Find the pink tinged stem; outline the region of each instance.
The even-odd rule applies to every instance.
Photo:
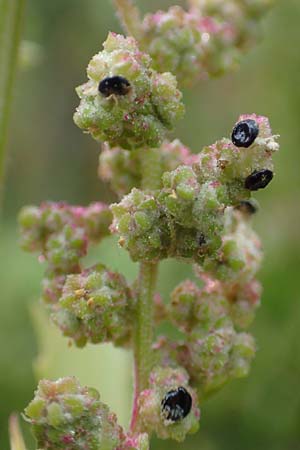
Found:
[[[138,416],[138,400],[139,394],[138,375],[138,369],[136,361],[135,360],[134,369],[134,394],[132,410],[130,429],[132,432],[136,428]]]

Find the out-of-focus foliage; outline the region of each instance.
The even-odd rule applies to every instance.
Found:
[[[86,204],[98,200],[113,201],[112,193],[97,178],[98,144],[88,139],[72,124],[72,113],[77,103],[74,87],[83,82],[83,70],[92,54],[98,51],[109,30],[120,31],[110,0],[54,0],[50,1],[28,0],[25,38],[42,46],[43,58],[39,65],[20,73],[16,85],[13,117],[11,123],[10,153],[3,219],[0,238],[1,269],[0,364],[0,445],[2,450],[8,450],[7,424],[9,412],[13,410],[21,411],[30,400],[37,383],[31,366],[39,348],[45,351],[35,365],[38,377],[45,375],[51,378],[72,374],[79,377],[82,383],[94,386],[101,391],[103,400],[120,415],[121,422],[125,424],[129,414],[130,385],[130,354],[104,347],[92,347],[82,350],[67,347],[67,340],[57,336],[44,322],[38,328],[44,339],[36,341],[31,311],[38,299],[42,269],[33,257],[18,249],[16,226],[17,211],[25,204],[37,204],[46,199]],[[261,274],[264,291],[262,305],[252,330],[258,341],[258,352],[249,378],[233,383],[202,407],[202,426],[200,432],[185,442],[184,450],[230,450],[234,449],[253,450],[300,450],[300,396],[299,391],[300,367],[300,297],[298,283],[300,265],[299,208],[300,182],[299,172],[300,162],[300,91],[299,86],[300,56],[298,43],[300,39],[300,5],[298,0],[279,0],[265,21],[263,41],[245,57],[240,72],[203,84],[199,89],[185,92],[186,117],[180,126],[178,137],[195,152],[224,134],[229,136],[233,124],[240,113],[253,112],[269,116],[274,130],[280,133],[281,152],[275,159],[276,175],[269,189],[258,194],[261,208],[254,223],[265,246],[265,260]],[[89,263],[94,263],[99,259],[113,270],[121,271],[130,279],[135,278],[136,266],[128,262],[127,255],[109,240],[95,250]],[[162,264],[160,286],[164,299],[183,278],[191,275],[189,266],[167,261]],[[173,0],[140,0],[144,12],[170,6]],[[153,450],[180,450],[183,445],[154,441]],[[26,435],[29,450],[34,448],[30,436]]]

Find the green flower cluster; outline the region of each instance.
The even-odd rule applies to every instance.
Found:
[[[245,51],[254,44],[260,36],[260,20],[274,2],[271,0],[226,0],[226,3],[222,0],[189,0],[194,7],[200,10],[203,16],[209,17],[213,17],[217,24],[225,24],[228,28],[228,37],[231,41],[231,45],[234,45],[239,51]]]
[[[121,445],[124,439],[122,428],[117,423],[116,416],[110,412],[107,406],[100,401],[99,393],[93,388],[81,387],[76,377],[66,377],[53,382],[46,380],[40,381],[35,397],[25,410],[26,418],[32,425],[32,429],[39,449],[44,450],[114,450]]]
[[[231,325],[227,327],[213,329],[204,336],[202,330],[196,329],[189,335],[185,344],[180,347],[179,354],[179,359],[188,372],[191,377],[192,385],[196,387],[198,392],[199,398],[204,398],[218,390],[232,379],[244,377],[248,375],[252,361],[255,355],[255,343],[253,338],[250,334],[244,333],[236,333]]]
[[[72,206],[62,202],[57,203],[53,202],[45,202],[39,207],[31,206],[22,208],[19,217],[19,222],[21,234],[21,245],[24,250],[31,252],[38,252],[48,263],[49,267],[49,271],[58,274],[76,272],[81,258],[86,254],[88,242],[99,242],[101,239],[109,234],[109,227],[112,218],[108,206],[102,203],[94,203],[87,207]]]
[[[166,218],[154,195],[145,193],[137,189],[133,189],[130,194],[124,197],[120,203],[110,206],[114,216],[112,227],[112,231],[120,235],[119,244],[128,250],[133,261],[153,261],[162,259],[167,257],[167,251],[170,244],[169,240],[168,225]]]
[[[225,297],[216,289],[212,290],[204,289],[200,289],[193,281],[187,280],[177,286],[171,294],[171,301],[168,307],[169,318],[176,327],[184,333],[188,333],[197,326],[206,333],[213,328],[221,328],[231,324],[228,315],[228,304]]]
[[[274,167],[272,157],[279,149],[279,145],[277,142],[278,135],[272,135],[269,121],[266,117],[253,114],[244,114],[239,117],[233,130],[239,124],[249,121],[256,125],[257,133],[253,135],[254,139],[249,141],[250,145],[237,142],[233,137],[230,139],[225,138],[210,146],[204,148],[198,155],[199,158],[198,163],[193,166],[196,170],[198,179],[202,183],[212,181],[217,182],[226,186],[225,196],[235,199],[235,203],[250,196],[245,192],[250,190],[246,188],[245,181],[249,175],[255,171],[268,170],[273,171]],[[240,132],[246,134],[248,131],[242,129]]]
[[[120,244],[126,248],[134,261],[140,260],[154,261],[168,256],[193,260],[203,265],[205,271],[218,272],[220,277],[232,276],[244,266],[247,271],[249,256],[254,260],[260,260],[260,245],[256,236],[252,231],[248,220],[244,220],[244,215],[234,208],[249,199],[252,191],[266,186],[273,176],[273,168],[272,155],[278,148],[276,136],[272,136],[267,119],[256,115],[245,115],[240,117],[234,129],[235,133],[231,140],[224,139],[205,149],[197,156],[197,160],[192,166],[182,165],[173,171],[164,173],[162,180],[164,185],[161,191],[148,194],[136,189],[123,198],[121,202],[111,206],[114,217],[112,230],[120,235]],[[238,140],[243,136],[248,136],[248,131],[251,135],[246,144]],[[255,130],[248,127],[248,121]]]
[[[89,132],[97,141],[106,141],[112,146],[120,146],[125,149],[160,146],[167,133],[184,114],[184,107],[181,101],[181,94],[177,89],[176,78],[170,73],[159,73],[151,68],[151,58],[146,54],[141,52],[133,38],[110,33],[103,46],[103,51],[94,56],[90,62],[87,71],[89,81],[76,89],[81,100],[74,117],[75,123],[81,128]]]
[[[203,39],[203,32],[198,14],[193,14],[189,11],[186,11],[179,6],[173,6],[167,11],[158,11],[153,14],[147,14],[144,19],[142,25],[142,37],[141,44],[151,56],[153,60],[153,65],[155,69],[170,71],[175,74],[180,84],[187,85],[191,85],[206,75],[204,69],[203,60],[204,56]]]
[[[81,272],[80,261],[86,254],[89,243],[96,243],[109,234],[109,227],[112,220],[112,215],[107,205],[102,203],[93,203],[86,207],[72,206],[62,202],[45,202],[39,207],[31,206],[23,208],[19,215],[19,222],[21,234],[21,246],[26,251],[39,253],[39,260],[47,262],[46,276],[43,282],[43,298],[46,303],[54,303],[58,301],[67,273],[77,273]]]
[[[72,274],[67,276],[63,287],[61,296],[58,302],[52,306],[52,319],[60,328],[65,336],[72,338],[77,346],[82,347],[88,342],[94,343],[112,341],[117,345],[123,345],[130,340],[131,332],[131,317],[133,307],[131,293],[123,276],[117,273],[108,271],[103,265],[99,264],[86,270],[79,274]]]
[[[202,289],[198,288],[192,281],[186,281],[180,284],[172,293],[169,308],[169,316],[174,325],[180,329],[185,335],[184,341],[177,344],[176,360],[182,364],[188,372],[191,378],[191,384],[197,388],[200,398],[209,394],[220,388],[231,379],[242,377],[248,374],[251,362],[255,353],[255,344],[251,335],[244,333],[236,333],[235,328],[235,314],[232,310],[231,300],[221,284],[217,280],[206,279],[206,286]]]
[[[150,375],[149,389],[141,392],[138,402],[140,422],[140,427],[150,434],[155,432],[158,437],[162,439],[173,439],[177,441],[183,441],[187,434],[196,433],[199,427],[200,410],[198,408],[197,394],[189,385],[189,378],[187,373],[184,369],[178,368],[164,368],[156,367]]]
[[[270,4],[270,0],[261,1],[255,0],[231,0],[227,1],[221,0],[189,0],[190,8],[186,10],[179,6],[172,6],[166,11],[158,11],[152,14],[147,14],[141,22],[139,29],[139,36],[142,48],[149,53],[153,60],[153,67],[157,70],[169,71],[175,74],[180,84],[190,86],[209,77],[219,76],[237,67],[242,54],[256,42],[260,35],[260,20]],[[129,1],[130,8],[134,8]]]
[[[159,200],[169,219],[171,234],[172,232],[172,246],[170,250],[171,255],[177,257],[190,258],[200,262],[202,261],[204,255],[213,253],[221,246],[221,240],[220,236],[223,228],[225,201],[223,193],[223,186],[219,186],[212,182],[208,182],[201,185],[193,168],[188,166],[179,166],[175,171],[171,172],[165,173],[163,179],[163,189],[159,195]]]
[[[224,220],[222,234],[222,242],[220,247],[216,253],[211,255],[207,254],[203,262],[202,266],[195,270],[200,272],[200,274],[204,271],[221,280],[230,282],[243,283],[250,281],[256,274],[262,262],[262,248],[261,243],[257,235],[252,228],[250,220],[246,220],[242,214],[238,211],[231,208],[227,208],[224,215]]]
[[[99,175],[101,179],[109,183],[112,189],[120,197],[128,193],[134,188],[142,188],[142,173],[141,160],[143,156],[139,150],[134,150],[130,151],[117,147],[111,148],[106,142],[103,146],[99,159]],[[176,169],[180,164],[191,164],[196,160],[196,156],[191,153],[190,149],[185,146],[177,139],[173,141],[164,141],[159,149],[160,162],[159,162],[162,173]]]

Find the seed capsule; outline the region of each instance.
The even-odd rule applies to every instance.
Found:
[[[251,119],[246,119],[248,120],[243,120],[237,123],[233,129],[231,137],[232,141],[235,146],[240,147],[248,148],[255,140],[259,133],[259,129],[258,125],[256,121]]]
[[[99,92],[105,97],[108,97],[113,94],[115,95],[122,96],[127,95],[130,90],[130,85],[129,81],[125,78],[121,76],[111,76],[113,77],[108,77],[100,81],[98,88]]]
[[[165,418],[171,421],[176,422],[183,419],[188,415],[191,410],[192,404],[192,398],[188,391],[183,387],[178,387],[177,389],[171,390],[166,394],[161,403],[162,408],[162,412]]]
[[[265,170],[255,171],[245,179],[245,188],[251,190],[251,191],[255,191],[266,187],[272,179],[273,177],[273,173],[272,171],[268,169],[263,169]]]
[[[243,213],[250,215],[252,215],[256,213],[257,211],[257,207],[250,201],[246,200],[244,201],[240,201],[240,203],[239,204],[235,206],[235,208]]]

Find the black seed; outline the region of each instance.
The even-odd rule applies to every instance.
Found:
[[[206,242],[205,235],[202,233],[201,232],[198,236],[198,242],[199,246],[201,246],[205,244]]]
[[[251,119],[249,119],[238,122],[233,129],[231,137],[233,144],[238,147],[243,147],[248,148],[255,140],[259,133],[259,129],[258,125],[256,121]]]
[[[244,213],[251,215],[255,214],[257,211],[257,209],[255,205],[250,201],[240,201],[240,203],[234,207],[236,209]]]
[[[175,422],[181,420],[187,416],[191,410],[192,404],[192,398],[189,392],[183,387],[178,387],[177,389],[171,390],[166,394],[161,403],[162,409],[163,414],[166,419]]]
[[[245,188],[251,190],[251,191],[255,191],[266,187],[272,179],[273,177],[273,172],[270,170],[266,169],[258,171],[255,171],[245,179]]]
[[[125,78],[121,76],[111,76],[113,77],[108,77],[100,81],[98,88],[99,92],[105,97],[108,97],[113,94],[116,95],[123,96],[127,94],[130,90],[130,85],[129,81]]]

